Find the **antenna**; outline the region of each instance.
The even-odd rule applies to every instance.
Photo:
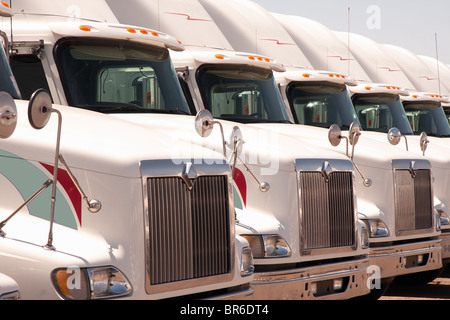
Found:
[[[350,12],[351,10],[349,6],[348,8],[348,31],[347,48],[347,60],[348,68],[347,75],[350,76]]]
[[[440,75],[439,62],[438,45],[438,37],[436,32],[435,35],[435,47],[436,53],[437,67],[438,85],[438,93],[441,94],[441,90]]]

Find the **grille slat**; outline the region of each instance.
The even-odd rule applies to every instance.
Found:
[[[432,228],[432,208],[431,175],[430,170],[416,170],[414,178],[409,170],[395,170],[395,185],[396,191],[395,195],[396,223],[396,230],[397,234],[404,232],[427,229]]]
[[[147,178],[149,217],[149,264],[150,284],[153,285],[223,274],[230,272],[231,267],[228,193],[226,176],[202,176],[197,178],[193,190],[188,191],[182,179],[177,177]]]
[[[303,250],[306,251],[314,249],[342,247],[347,246],[353,246],[355,242],[354,217],[353,177],[351,172],[332,172],[329,176],[329,181],[327,182],[322,173],[317,171],[311,172],[305,171],[299,173],[301,200],[301,223]]]

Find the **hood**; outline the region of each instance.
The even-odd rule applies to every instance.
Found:
[[[62,124],[60,148],[60,152],[71,167],[115,175],[133,177],[140,177],[139,163],[143,160],[170,159],[191,159],[201,154],[201,149],[181,141],[176,134],[168,134],[168,130],[162,126],[146,128],[112,116],[77,108],[58,105],[54,105],[54,109],[59,110],[62,116]],[[30,161],[37,161],[52,164],[54,160],[58,121],[58,116],[53,113],[47,125],[39,130],[33,129],[29,123],[27,117],[28,101],[16,101],[18,115],[17,128],[10,138],[3,141],[1,149]],[[209,152],[208,158],[223,160],[223,156],[219,153]],[[177,145],[180,149],[178,153],[174,154],[172,145]],[[190,131],[194,132],[193,122]],[[160,118],[159,123],[163,122]]]
[[[298,140],[262,127],[237,123],[224,120],[217,120],[222,124],[225,140],[229,142],[232,129],[236,126],[240,128],[243,136],[244,143],[240,157],[246,164],[260,168],[260,175],[272,175],[276,174],[278,170],[285,171],[291,171],[295,170],[295,159],[331,159],[348,160],[348,158],[337,153],[323,149],[319,149],[315,146],[306,142]],[[223,153],[221,131],[219,126],[215,125],[212,134],[206,138],[202,138],[193,130],[195,120],[194,116],[172,115],[126,114],[114,115],[114,117],[138,124],[146,128],[166,130],[173,140],[187,142],[191,144],[200,145],[208,150],[213,150],[218,153]],[[227,148],[227,156],[230,161],[231,149]],[[287,125],[291,127],[294,125]]]
[[[359,165],[386,170],[392,170],[392,160],[406,160],[423,159],[420,157],[398,149],[391,146],[387,143],[383,143],[370,138],[362,131],[358,142],[355,147],[354,158],[355,163]],[[298,139],[303,139],[316,146],[325,150],[337,152],[344,156],[346,153],[346,140],[343,139],[337,147],[333,147],[328,140],[328,129],[304,125],[286,126],[282,124],[257,124],[256,126],[274,131]],[[342,133],[343,136],[348,136],[348,132],[344,131]],[[349,154],[351,154],[352,147],[349,144]]]

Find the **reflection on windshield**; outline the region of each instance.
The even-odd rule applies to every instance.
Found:
[[[57,45],[56,54],[56,60],[61,76],[69,105],[105,113],[147,113],[156,112],[186,114],[191,114],[182,93],[166,49],[152,47],[124,41],[86,40],[71,40],[63,41]]]
[[[0,91],[3,91],[8,93],[15,99],[20,99],[20,94],[9,66],[8,60],[4,51],[1,47],[0,49],[0,60],[1,58],[0,67]]]
[[[211,111],[215,118],[223,119],[245,123],[275,122],[286,123],[290,122],[288,115],[270,70],[256,68],[248,66],[232,65],[206,66],[200,69],[197,75],[197,79],[206,108]]]
[[[368,94],[360,95],[356,94],[352,98],[355,110],[357,114],[363,130],[386,133],[393,127],[398,128],[403,135],[409,135],[413,134],[411,127],[400,100],[398,96],[394,95],[374,94]]]
[[[346,89],[345,85],[329,83],[313,82],[298,82],[290,85],[288,89],[288,95],[289,101],[296,123],[301,124],[314,126],[328,128],[333,124],[337,124],[342,130],[348,130],[352,122],[358,122],[357,116],[354,109]]]
[[[414,134],[419,134],[424,131],[427,135],[441,137],[450,137],[450,127],[442,107],[441,107],[440,103],[426,102],[408,102],[404,101],[403,103],[406,114],[413,130]]]

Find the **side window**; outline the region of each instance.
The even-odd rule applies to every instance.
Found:
[[[48,84],[45,75],[41,60],[37,57],[33,55],[12,55],[10,65],[17,83],[23,99],[29,100],[33,92],[41,88],[48,90],[50,92]]]

